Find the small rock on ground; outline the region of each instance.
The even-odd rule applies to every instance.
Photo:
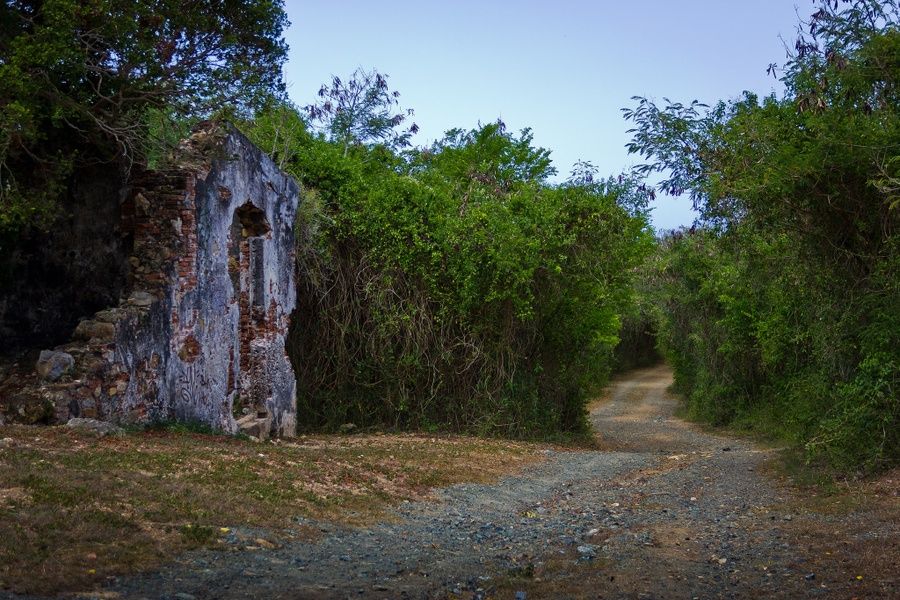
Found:
[[[66,426],[79,431],[93,433],[101,437],[112,435],[124,435],[123,429],[111,423],[88,418],[72,418],[67,422]]]

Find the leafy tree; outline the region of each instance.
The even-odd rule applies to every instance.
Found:
[[[468,185],[488,186],[498,194],[513,192],[517,187],[531,183],[540,183],[556,173],[547,149],[533,147],[533,135],[530,129],[524,129],[518,138],[508,132],[505,124],[499,120],[472,130],[452,129],[445,134],[444,138],[435,142],[430,148],[415,153],[414,165],[426,165],[433,172],[442,174],[449,180]]]
[[[80,165],[109,161],[126,171],[135,162],[145,162],[152,142],[149,122],[163,117],[202,118],[228,104],[244,111],[253,107],[265,96],[282,91],[281,66],[287,52],[281,34],[287,23],[281,0],[158,0],[151,2],[132,0],[10,0],[0,7],[0,193],[0,227],[13,230],[43,213],[61,193],[68,173]]]
[[[409,146],[411,136],[418,132],[418,127],[414,122],[404,129],[400,129],[414,113],[413,109],[401,110],[399,106],[399,92],[390,90],[387,83],[388,76],[373,69],[368,71],[359,68],[345,81],[334,75],[330,85],[323,85],[318,92],[319,101],[304,107],[313,124],[326,134],[330,140],[341,145],[345,156],[352,145],[371,144],[382,144],[394,150]]]
[[[572,435],[586,431],[585,402],[609,372],[622,316],[634,302],[631,284],[635,268],[651,247],[645,218],[625,210],[617,202],[625,187],[548,183],[554,171],[548,150],[534,146],[531,131],[511,132],[499,121],[468,130],[454,129],[429,147],[397,152],[380,143],[352,144],[307,133],[295,136],[290,149],[272,141],[285,139],[271,123],[292,122],[276,112],[247,125],[248,134],[263,148],[277,148],[278,156],[289,157],[284,166],[304,183],[305,195],[300,221],[298,320],[288,348],[298,374],[298,395],[306,426],[338,426],[345,422],[530,436]]]
[[[264,151],[270,155],[282,170],[297,161],[296,153],[298,149],[307,145],[310,136],[307,123],[299,109],[287,100],[275,98],[269,100],[263,109],[256,113],[252,121],[252,132]]]
[[[695,416],[717,423],[738,423],[771,431],[844,468],[881,469],[900,461],[900,311],[900,244],[896,189],[900,126],[900,7],[896,1],[821,1],[783,71],[784,97],[745,95],[739,100],[713,106],[667,102],[662,108],[642,98],[626,115],[635,125],[631,150],[654,160],[638,170],[666,172],[661,188],[670,193],[689,192],[700,210],[705,227],[666,238],[652,276],[663,344],[675,368],[677,382]]]

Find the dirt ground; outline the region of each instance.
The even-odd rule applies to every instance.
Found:
[[[109,579],[104,587],[78,597],[191,600],[205,598],[527,598],[900,598],[900,472],[828,495],[792,484],[774,466],[777,452],[743,439],[708,433],[675,417],[676,401],[665,392],[672,379],[667,367],[633,372],[614,384],[607,399],[592,407],[591,418],[600,440],[600,450],[572,451],[545,450],[545,459],[493,484],[458,484],[439,491],[431,500],[406,502],[377,525],[352,526],[299,518],[315,535],[295,540],[268,530],[232,527],[219,548],[187,552],[174,562],[152,572]],[[278,540],[262,546],[253,542],[260,539]]]

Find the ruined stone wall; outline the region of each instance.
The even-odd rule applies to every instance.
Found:
[[[114,308],[103,310],[78,325],[72,342],[56,349],[75,358],[73,370],[56,381],[41,384],[40,395],[54,409],[57,422],[80,416],[125,423],[141,423],[172,420],[199,422],[230,433],[241,429],[255,435],[294,435],[296,418],[296,381],[284,349],[291,313],[295,307],[294,256],[294,223],[299,197],[299,186],[237,131],[206,127],[184,142],[178,170],[146,173],[134,182],[133,193],[123,207],[123,227],[134,234],[127,296]]]

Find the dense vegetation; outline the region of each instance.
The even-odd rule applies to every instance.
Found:
[[[299,244],[300,306],[290,350],[298,371],[300,411],[309,425],[374,424],[520,434],[575,432],[584,427],[584,402],[609,371],[621,315],[633,304],[632,273],[650,247],[641,191],[632,181],[596,182],[591,165],[581,165],[569,183],[552,186],[549,152],[533,146],[530,132],[509,133],[501,123],[453,131],[429,148],[410,149],[412,111],[401,111],[384,74],[359,70],[345,81],[336,77],[319,91],[319,102],[299,110],[284,102],[281,67],[287,51],[281,36],[286,20],[281,1],[167,2],[43,0],[6,2],[0,10],[0,103],[0,250],[22,246],[22,240],[52,234],[62,212],[77,210],[68,191],[90,165],[107,164],[109,176],[123,186],[134,167],[153,167],[192,122],[218,114],[234,120],[305,185]],[[28,272],[26,255],[17,265],[0,265],[0,272]]]
[[[734,424],[773,433],[844,469],[876,470],[897,464],[900,454],[900,242],[897,231],[900,194],[900,11],[896,0],[821,0],[785,67],[769,66],[786,84],[783,95],[759,98],[751,94],[715,105],[639,102],[625,113],[634,126],[630,150],[650,160],[632,176],[600,181],[589,162],[576,165],[568,181],[555,185],[548,151],[534,146],[530,131],[511,132],[500,122],[451,131],[428,148],[410,146],[416,127],[381,73],[360,71],[321,87],[317,103],[299,109],[285,101],[280,72],[287,51],[281,35],[287,22],[281,1],[13,0],[0,6],[0,285],[22,240],[60,223],[57,210],[84,169],[109,164],[109,176],[126,183],[133,166],[150,167],[166,157],[166,148],[197,119],[226,114],[304,185],[298,251],[299,307],[289,349],[298,373],[300,415],[308,427],[338,427],[345,423],[447,429],[523,436],[583,431],[585,401],[611,371],[655,361],[655,342],[670,360],[691,417],[717,424]],[[662,192],[691,195],[702,216],[695,227],[665,235],[654,245],[646,224],[646,202],[653,194],[640,181],[655,172],[663,173]]]
[[[635,123],[633,150],[656,160],[642,169],[668,171],[661,188],[671,193],[690,192],[701,213],[701,226],[666,236],[648,269],[646,285],[657,311],[662,346],[675,371],[677,389],[686,395],[690,416],[716,424],[736,424],[776,434],[841,468],[880,469],[900,460],[900,236],[900,36],[898,3],[862,1],[822,3],[784,71],[785,94],[761,99],[751,95],[707,109],[701,104],[660,106],[643,100],[625,115]]]
[[[180,121],[202,118],[225,104],[245,113],[258,105],[260,99],[282,89],[281,66],[288,50],[281,36],[287,20],[280,0],[160,0],[153,2],[134,0],[9,0],[0,7],[0,221],[0,252],[31,226],[52,227],[54,214],[80,167],[105,163],[126,176],[133,165],[143,165],[179,133],[170,127]]]
[[[581,167],[565,185],[551,185],[546,180],[553,172],[548,151],[533,146],[530,132],[510,133],[499,121],[469,131],[454,129],[430,147],[400,152],[405,138],[386,134],[402,121],[383,111],[359,110],[360,119],[372,119],[369,127],[325,119],[316,136],[293,107],[279,105],[246,126],[248,133],[305,184],[299,250],[300,302],[290,349],[298,377],[300,414],[306,425],[336,427],[346,422],[498,433],[520,436],[583,431],[586,399],[606,380],[623,313],[633,305],[632,274],[653,243],[643,213],[643,191],[629,181],[595,181],[589,165]],[[352,89],[357,78],[368,77],[371,102],[384,107],[384,78],[357,73],[346,87]],[[312,106],[308,113],[323,115]]]

